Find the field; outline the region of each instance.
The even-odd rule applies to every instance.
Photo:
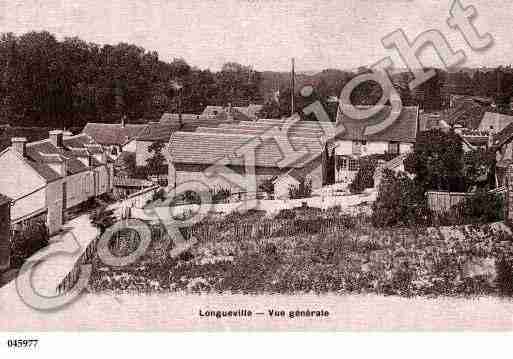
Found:
[[[286,236],[233,236],[234,223],[240,225],[247,223],[258,224],[266,219],[255,213],[245,216],[218,219],[219,234],[199,239],[199,243],[176,259],[168,257],[164,238],[156,235],[147,253],[132,265],[121,268],[108,267],[95,257],[93,261],[93,271],[88,288],[89,292],[127,292],[142,293],[165,292],[194,293],[291,294],[349,293],[411,296],[447,296],[510,295],[513,290],[512,279],[513,242],[508,228],[502,224],[456,227],[375,229],[363,218],[349,218],[333,231],[324,229],[322,233],[309,230]],[[137,236],[127,236],[131,242],[114,245],[114,254],[125,255],[137,246]],[[321,212],[307,215],[310,220],[316,215],[322,220],[339,214]],[[292,215],[296,221],[305,220],[299,210]]]

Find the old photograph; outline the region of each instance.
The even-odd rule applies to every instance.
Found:
[[[512,2],[495,0],[294,0],[111,0],[21,0],[0,2],[0,332],[53,331],[511,331],[513,324],[513,81]],[[11,337],[2,345],[17,350],[34,346],[33,339]]]

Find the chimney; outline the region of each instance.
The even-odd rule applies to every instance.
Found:
[[[51,142],[54,146],[58,148],[62,148],[63,146],[63,134],[61,130],[52,130],[54,131],[49,131],[49,138]]]
[[[124,114],[121,118],[121,127],[124,128],[125,126],[126,117]]]
[[[490,126],[489,134],[488,139],[488,148],[491,148],[493,145],[493,141],[495,130],[494,132],[494,127],[492,126]]]
[[[67,169],[68,165],[67,160],[66,158],[62,158],[62,161],[60,165],[60,174],[63,178],[64,177],[67,175]]]
[[[234,119],[233,114],[233,110],[231,102],[229,103],[228,104],[227,113],[228,117],[227,115],[228,120],[232,121]]]
[[[11,145],[13,149],[24,157],[26,156],[26,147],[27,139],[24,137],[14,137],[12,138],[11,139]]]

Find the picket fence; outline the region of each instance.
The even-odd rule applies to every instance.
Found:
[[[474,193],[453,192],[439,191],[426,191],[427,200],[427,204],[429,209],[439,214],[444,214],[448,213],[456,208],[455,206],[461,203],[466,199],[474,196]],[[487,192],[491,194],[496,194],[500,196],[505,200],[507,191],[506,187],[500,187],[491,191]],[[459,215],[459,212],[454,214]]]
[[[256,240],[277,237],[288,237],[296,235],[318,234],[327,235],[342,231],[348,228],[350,219],[343,217],[335,217],[308,219],[283,219],[279,220],[266,218],[253,222],[239,222],[227,223],[224,221],[218,222],[204,223],[181,229],[182,233],[186,239],[194,238],[201,242],[216,240],[245,240],[249,239]]]
[[[57,287],[57,292],[62,293],[71,289],[79,278],[80,272],[82,265],[89,264],[96,253],[99,240],[99,236],[89,243],[84,252],[79,257],[75,263],[73,268],[59,284]],[[148,200],[151,200],[154,194],[160,187],[156,185],[134,193],[121,202],[117,204],[117,208],[114,212],[120,218],[126,217],[125,213],[130,212],[126,209],[135,208],[142,208]]]

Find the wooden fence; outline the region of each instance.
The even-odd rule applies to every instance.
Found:
[[[100,237],[96,237],[93,241],[90,242],[86,249],[78,259],[75,263],[73,268],[66,276],[57,287],[57,292],[60,294],[65,292],[73,288],[79,277],[82,265],[90,264],[92,260],[96,254],[99,241]]]
[[[465,199],[470,198],[475,195],[472,193],[454,192],[434,191],[426,192],[428,208],[433,211],[440,214],[448,213],[455,208],[456,205],[462,203]],[[487,192],[491,194],[496,194],[500,196],[504,199],[506,199],[506,194],[507,190],[505,187],[501,187]]]
[[[250,239],[255,240],[276,237],[287,237],[295,235],[321,234],[326,235],[342,231],[346,229],[352,225],[352,220],[344,216],[339,217],[318,218],[310,219],[283,219],[279,220],[266,218],[253,222],[239,222],[227,223],[224,221],[198,224],[191,227],[182,228],[182,233],[187,240],[194,236],[199,241],[210,241],[214,239],[221,240],[243,240]]]

